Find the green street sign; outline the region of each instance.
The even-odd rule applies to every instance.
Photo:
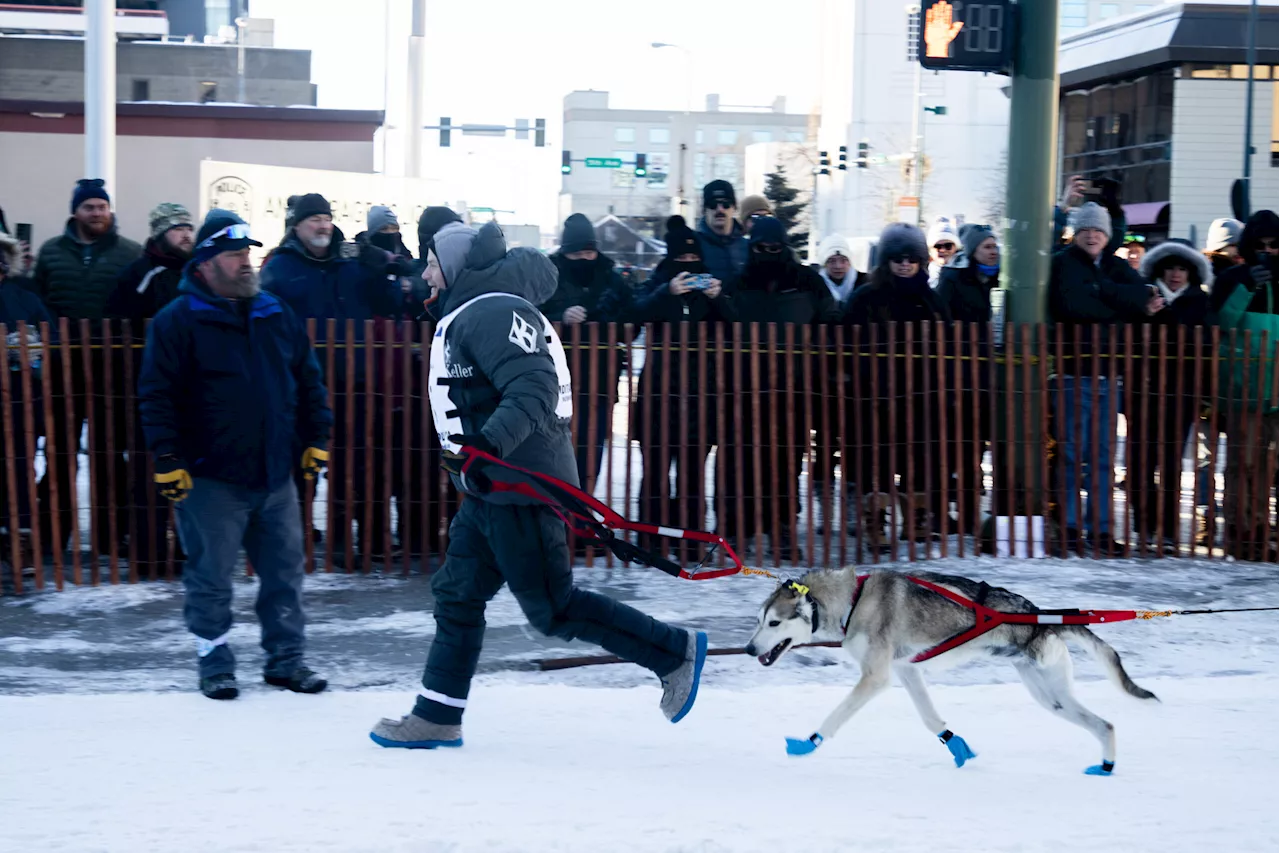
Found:
[[[623,167],[621,158],[595,158],[589,157],[585,159],[585,166],[589,168],[611,168],[615,169]]]

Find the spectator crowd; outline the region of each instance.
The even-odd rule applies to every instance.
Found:
[[[169,509],[152,482],[165,466],[129,464],[129,447],[180,455],[156,435],[154,397],[182,394],[181,416],[203,410],[206,422],[190,425],[257,457],[239,465],[212,446],[182,464],[202,475],[272,493],[283,470],[302,501],[309,493],[304,466],[275,461],[333,445],[327,478],[349,498],[332,502],[325,535],[337,561],[438,553],[441,533],[417,508],[447,499],[423,407],[425,371],[383,353],[414,341],[413,327],[398,321],[436,319],[424,275],[438,231],[460,218],[449,208],[427,207],[417,224],[420,258],[406,248],[393,210],[373,206],[364,231],[347,240],[322,194],[291,196],[286,231],[254,274],[256,291],[230,312],[197,271],[211,249],[248,255],[249,224],[230,218],[199,222],[177,202],[156,206],[142,245],[119,233],[104,182],[85,178],[74,187],[65,230],[33,250],[0,227],[0,320],[8,331],[10,429],[0,435],[5,463],[19,473],[17,489],[0,487],[0,527],[32,563],[31,519],[38,515],[44,552],[65,550],[75,532],[76,453],[85,425],[96,466],[91,504],[100,549],[109,533],[143,565],[164,560]],[[733,541],[773,532],[773,547],[799,559],[800,474],[807,464],[813,489],[831,490],[837,466],[846,466],[843,500],[874,547],[886,521],[889,491],[904,493],[902,534],[917,539],[978,530],[978,500],[958,501],[958,492],[982,488],[982,460],[994,440],[992,370],[965,371],[963,389],[929,397],[928,343],[902,330],[922,322],[977,324],[955,354],[990,360],[999,344],[990,333],[1003,249],[994,227],[939,218],[927,230],[894,222],[867,248],[838,233],[822,236],[811,264],[800,260],[765,197],[738,199],[732,184],[716,179],[703,188],[698,221],[666,221],[666,255],[643,283],[634,283],[600,248],[591,220],[569,215],[551,259],[558,277],[554,293],[537,307],[578,347],[572,358],[577,479],[594,491],[615,429],[640,442],[639,517],[662,524],[714,525]],[[1071,542],[1115,554],[1122,521],[1111,517],[1117,425],[1122,408],[1133,449],[1124,472],[1146,548],[1175,551],[1185,450],[1227,438],[1225,507],[1197,493],[1200,544],[1218,541],[1235,557],[1276,559],[1268,489],[1240,484],[1273,483],[1276,434],[1274,371],[1256,365],[1277,340],[1277,216],[1271,210],[1211,223],[1202,247],[1175,238],[1153,245],[1129,233],[1115,183],[1072,177],[1056,210],[1046,316],[1067,342],[1045,398],[1052,407],[1052,489]],[[209,323],[285,322],[280,344],[244,387],[215,380],[247,369],[229,344],[206,344]],[[218,428],[209,402],[191,399],[193,377],[164,392],[154,319],[186,294],[213,307],[184,309],[189,326],[166,355],[190,372],[230,420]],[[125,321],[136,340],[151,326],[147,347],[124,348],[120,357],[63,360],[55,338],[63,317],[77,343],[85,320],[96,343],[100,320]],[[1209,349],[1194,353],[1189,342],[1214,328],[1254,332],[1252,351],[1222,349],[1217,404],[1210,400]],[[822,327],[827,340],[863,341],[848,361],[802,350],[799,337]],[[1111,327],[1131,327],[1148,355],[1115,372]],[[34,491],[24,487],[37,469],[25,430],[53,439],[58,464],[47,465]],[[292,324],[314,320],[323,348],[299,355]],[[635,372],[628,426],[614,422],[620,380]],[[293,433],[251,440],[269,419],[288,416]],[[280,413],[265,413],[251,398],[290,394]],[[776,324],[777,341],[768,342],[735,324]],[[614,324],[589,346],[585,324]],[[177,556],[189,555],[194,531],[183,531]],[[643,328],[645,362],[629,365]],[[120,401],[130,383],[138,390],[134,411]],[[395,465],[377,463],[387,435]]]

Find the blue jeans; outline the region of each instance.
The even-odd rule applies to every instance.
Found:
[[[1063,410],[1058,413],[1061,455],[1064,468],[1061,479],[1067,527],[1073,529],[1088,528],[1091,536],[1109,535],[1114,470],[1113,459],[1113,435],[1119,403],[1117,389],[1110,386],[1109,379],[1101,377],[1079,377],[1065,376],[1060,379],[1063,385]],[[1081,479],[1087,499],[1082,520],[1077,515],[1077,496],[1081,488]],[[1096,506],[1099,530],[1091,530]],[[1097,448],[1093,446],[1095,420],[1097,424]],[[1055,393],[1052,400],[1055,405],[1060,401]],[[1081,474],[1077,478],[1077,463]]]
[[[200,677],[235,673],[235,658],[226,641],[232,624],[232,577],[242,545],[259,581],[256,610],[262,629],[262,646],[267,653],[265,675],[288,676],[301,664],[304,650],[304,615],[300,598],[305,562],[297,491],[291,480],[272,491],[256,491],[210,479],[197,479],[187,498],[176,505],[177,527],[187,560],[182,578],[185,589],[184,617],[188,630],[197,636]]]

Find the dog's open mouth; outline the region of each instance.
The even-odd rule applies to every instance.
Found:
[[[790,646],[791,640],[788,638],[783,640],[776,645],[765,655],[758,656],[759,662],[764,666],[771,666],[783,653]]]

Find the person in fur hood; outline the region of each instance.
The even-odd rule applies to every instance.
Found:
[[[1127,410],[1130,438],[1135,443],[1133,468],[1128,478],[1134,528],[1146,548],[1167,553],[1176,553],[1183,449],[1199,415],[1199,402],[1196,396],[1195,328],[1210,323],[1208,287],[1213,279],[1209,260],[1189,242],[1171,239],[1148,251],[1142,259],[1139,274],[1163,296],[1163,307],[1150,316],[1150,346],[1134,364],[1135,391],[1132,410]],[[1206,348],[1209,335],[1203,330],[1200,347]],[[1179,327],[1185,327],[1183,343],[1179,343]]]

